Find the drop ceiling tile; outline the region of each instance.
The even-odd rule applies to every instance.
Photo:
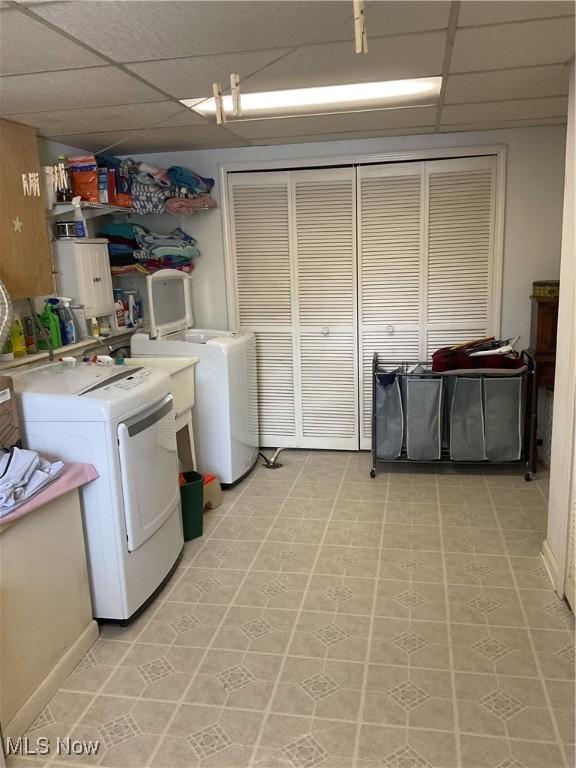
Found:
[[[99,67],[90,69],[61,71],[46,73],[9,76],[3,77],[0,82],[0,114],[20,113],[47,110],[69,109],[98,106],[158,101],[162,97],[157,90],[142,83],[137,79],[113,67]]]
[[[251,78],[245,90],[254,91],[369,81],[377,81],[441,75],[446,35],[443,31],[374,39],[369,40],[369,54],[356,56],[352,42],[307,46],[290,55]]]
[[[113,145],[110,150],[113,154],[122,155],[144,152],[188,150],[248,146],[249,142],[228,132],[225,128],[213,125],[208,126],[197,126],[155,129],[139,131],[124,131],[88,134],[62,135],[50,137],[56,141],[96,152]]]
[[[458,21],[458,26],[470,26],[500,23],[523,20],[570,15],[574,15],[574,2],[547,0],[486,0],[479,2],[472,0],[465,0],[460,6]]]
[[[119,62],[138,61],[185,56],[300,45],[304,41],[325,41],[342,39],[343,22],[347,39],[353,37],[352,4],[348,2],[303,2],[288,0],[229,2],[175,2],[171,0],[143,2],[107,0],[76,1],[35,7],[34,12],[84,41],[111,58]],[[349,27],[344,23],[350,18]]]
[[[232,121],[227,124],[228,130],[247,139],[283,137],[288,141],[297,136],[324,136],[329,137],[334,133],[376,131],[433,124],[437,107],[414,107],[412,108],[381,110],[366,112],[356,112],[345,114],[326,115],[260,120]]]
[[[561,125],[566,125],[566,118],[556,117],[551,118],[533,118],[533,119],[485,122],[478,123],[448,124],[439,127],[439,132],[444,133],[453,133],[468,131],[479,131],[498,130],[508,128],[530,128],[542,126]]]
[[[421,2],[412,2],[412,0],[388,0],[384,2],[378,1],[367,3],[365,12],[369,39],[380,36],[429,30],[447,28],[451,3],[443,0],[425,0]]]
[[[5,75],[17,74],[103,65],[105,61],[37,21],[17,10],[3,14],[0,26],[0,74]]]
[[[210,124],[214,124],[215,117],[205,117],[188,108],[179,105],[183,108],[178,113],[162,122],[162,127],[176,127],[209,123]]]
[[[318,135],[307,135],[292,137],[289,140],[281,137],[274,137],[260,138],[251,140],[251,145],[256,146],[296,144],[306,143],[331,142],[379,138],[394,136],[420,135],[434,133],[435,129],[435,125],[430,125],[411,128],[400,128],[387,130],[367,131],[355,131],[335,133],[328,136]]]
[[[128,68],[158,87],[178,98],[193,98],[205,95],[212,95],[211,86],[213,82],[220,82],[225,89],[229,84],[230,72],[238,73],[241,79],[271,62],[291,49],[272,50],[230,54],[193,57],[141,63],[128,65]]]
[[[8,115],[9,119],[16,122],[32,125],[43,135],[90,133],[101,131],[113,131],[153,127],[163,124],[171,117],[182,112],[184,108],[174,102],[157,102],[110,106],[79,109],[17,114]],[[206,124],[206,119],[190,110],[186,110],[190,118],[188,124]]]
[[[14,0],[18,5],[29,6],[44,4],[51,4],[68,2],[68,0]]]
[[[564,97],[559,98],[529,99],[500,102],[490,102],[474,104],[464,104],[445,106],[442,111],[441,124],[477,123],[566,116],[568,107],[568,99]]]
[[[507,70],[465,74],[450,74],[447,81],[445,100],[447,104],[469,102],[564,95],[568,93],[569,79],[569,68],[563,65],[550,65],[541,67],[532,67]]]
[[[507,24],[488,27],[457,29],[450,67],[451,73],[476,71],[560,63],[564,62],[574,53],[574,25],[563,18]]]

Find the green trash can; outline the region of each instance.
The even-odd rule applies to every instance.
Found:
[[[180,486],[184,540],[187,541],[203,536],[203,476],[195,471],[191,471],[182,473],[187,483]]]

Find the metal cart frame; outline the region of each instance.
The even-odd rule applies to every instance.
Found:
[[[491,467],[525,468],[524,477],[526,481],[532,480],[536,472],[537,466],[536,435],[537,421],[537,403],[536,366],[534,356],[530,350],[523,350],[521,356],[527,368],[515,376],[522,377],[522,403],[523,411],[522,418],[523,424],[521,458],[514,461],[499,462],[487,460],[477,461],[456,461],[451,459],[449,451],[443,446],[440,459],[429,461],[420,461],[408,458],[405,447],[397,459],[381,459],[377,457],[377,430],[376,393],[377,375],[397,369],[400,376],[407,377],[413,375],[419,378],[452,378],[456,377],[477,378],[493,378],[494,374],[485,373],[480,371],[472,371],[459,374],[439,373],[430,370],[418,373],[409,373],[407,367],[418,364],[405,361],[381,360],[377,352],[374,353],[372,363],[372,435],[371,442],[372,464],[370,476],[375,478],[378,464],[408,464],[429,465],[450,464],[456,466]],[[431,368],[431,363],[421,363],[421,365]]]

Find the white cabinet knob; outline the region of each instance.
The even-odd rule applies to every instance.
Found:
[[[323,327],[321,330],[322,335],[327,336],[329,335],[329,328],[327,327]]]

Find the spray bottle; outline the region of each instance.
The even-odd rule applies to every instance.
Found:
[[[58,312],[60,319],[62,341],[63,345],[74,344],[79,338],[79,334],[72,311],[71,312],[70,306],[72,299],[65,297],[58,297],[59,304],[58,308]]]
[[[87,236],[86,225],[80,203],[82,199],[78,196],[72,199],[72,203],[74,210],[74,230],[76,238],[86,238]]]

